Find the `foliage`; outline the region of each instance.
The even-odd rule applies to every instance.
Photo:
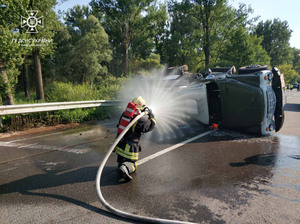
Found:
[[[230,62],[238,68],[246,65],[261,64],[270,64],[270,59],[266,52],[260,44],[263,38],[258,38],[254,35],[249,34],[244,27],[238,27],[234,32],[228,42],[226,43],[223,55],[221,56],[221,60],[225,61]]]
[[[63,81],[65,82],[72,81],[71,77],[72,77],[69,71],[69,66],[70,60],[72,60],[71,50],[73,46],[71,42],[72,37],[69,32],[67,28],[64,24],[60,23],[60,24],[57,29],[57,31],[54,37],[53,38],[54,43],[56,43],[55,53],[51,56],[46,57],[42,60],[42,64],[44,69],[44,75],[45,79],[44,81],[46,85],[50,84],[55,81]]]
[[[48,68],[47,77],[50,82],[57,81],[92,84],[102,77],[107,74],[107,66],[111,59],[111,50],[108,41],[108,37],[98,20],[94,16],[90,14],[88,7],[78,5],[67,11],[65,19],[67,27],[61,23],[54,38],[54,39],[57,44],[57,49],[53,57],[45,61],[46,67]]]
[[[116,98],[121,88],[121,86],[125,80],[125,78],[118,78],[110,76],[102,80],[101,84],[97,85],[81,84],[83,85],[77,84],[59,82],[55,82],[48,87],[46,91],[46,100],[49,102],[61,102],[74,101],[97,100],[103,99],[110,100],[116,99]]]
[[[20,25],[20,19],[19,15],[25,14],[28,5],[28,1],[19,1],[9,0],[5,1],[1,0],[0,3],[1,6],[0,11],[0,76],[0,92],[2,100],[4,104],[13,104],[13,99],[12,95],[14,87],[17,82],[17,78],[20,73],[17,67],[22,64],[23,60],[22,55],[26,53],[26,49],[20,45],[20,42],[29,35],[19,33],[18,29]]]
[[[34,52],[37,48],[38,49],[41,57],[44,58],[46,55],[53,54],[55,49],[55,44],[52,40],[59,24],[58,19],[58,17],[55,12],[53,8],[54,8],[56,4],[56,0],[49,0],[45,1],[41,0],[34,0],[36,1],[31,1],[27,9],[28,10],[38,10],[38,12],[37,16],[43,16],[44,24],[43,28],[38,27],[37,25],[38,31],[38,33],[34,33],[34,34],[30,36],[36,39],[44,39],[51,40],[45,44],[39,44],[35,45],[32,49]],[[23,28],[23,32],[27,29],[25,28],[27,27]]]
[[[19,91],[21,92],[16,92],[14,95],[15,100],[15,104],[27,104],[42,103],[42,101],[37,100],[36,97],[35,92],[31,92],[30,94],[32,97],[31,99],[27,99],[23,92]]]
[[[277,19],[272,20],[274,21],[268,20],[265,22],[260,22],[255,29],[255,34],[259,37],[263,37],[262,44],[263,48],[264,48],[271,58],[271,66],[277,66],[283,64],[292,64],[292,52],[289,43],[292,31],[290,29],[287,21],[281,21]]]
[[[166,33],[168,17],[167,12],[167,6],[164,4],[160,4],[158,5],[154,4],[149,7],[148,14],[150,15],[151,21],[149,22],[150,26],[149,30],[152,38],[154,39],[155,45],[154,51],[152,50],[150,51],[160,55],[160,59],[162,63],[166,63],[166,58],[164,58],[164,52],[168,49],[165,49],[164,44],[166,43],[167,37]],[[144,59],[147,55],[144,55],[143,58]],[[144,42],[141,42],[142,47]],[[152,52],[150,55],[151,56]]]
[[[93,119],[103,119],[110,118],[112,113],[111,108],[110,109],[97,107],[97,108],[80,109],[68,110],[63,110],[55,112],[53,112],[53,114],[55,117],[59,117],[61,123],[77,123],[90,120]]]
[[[22,54],[25,52],[21,45],[12,41],[22,39],[23,35],[16,33],[11,32],[8,27],[0,26],[0,74],[0,89],[1,95],[3,100],[10,95],[13,89],[17,82],[17,78],[20,73],[18,67],[18,66],[22,64],[23,60],[22,59]]]
[[[55,82],[49,86],[48,87],[46,91],[46,98],[47,102],[57,102],[78,101],[82,101],[89,100],[98,99],[97,94],[97,90],[96,92],[94,88],[87,84],[79,85],[74,85],[70,83],[56,82]]]
[[[294,57],[293,62],[293,67],[297,72],[299,76],[300,74],[300,49],[293,48],[293,59]],[[300,83],[300,80],[299,81]]]
[[[145,58],[151,54],[152,50],[155,46],[153,43],[155,37],[158,38],[162,30],[155,32],[155,27],[161,27],[161,24],[165,17],[165,7],[159,13],[158,10],[160,10],[153,6],[154,0],[145,0],[137,1],[133,0],[127,1],[115,0],[117,1],[103,0],[92,0],[91,5],[96,14],[100,11],[103,17],[99,18],[104,26],[106,31],[110,38],[110,42],[113,49],[113,60],[110,72],[117,75],[124,74],[126,75],[132,71],[129,67],[130,60],[134,60],[138,57]],[[158,32],[158,36],[154,34]]]
[[[216,64],[220,62],[222,55],[226,53],[225,45],[232,37],[232,36],[239,27],[245,27],[252,24],[252,20],[247,19],[252,10],[251,8],[247,8],[244,4],[240,5],[239,9],[234,9],[227,5],[227,2],[223,0],[204,0],[190,1],[186,0],[181,2],[170,2],[169,6],[170,20],[170,30],[166,44],[167,52],[167,60],[170,64],[172,66],[180,64],[186,64],[193,70],[204,69],[207,65]],[[235,62],[229,62],[229,64],[233,64]],[[243,53],[241,50],[240,57]]]
[[[160,56],[159,54],[151,53],[149,57],[145,59],[141,58],[140,60],[136,59],[135,61],[131,61],[130,67],[135,71],[138,73],[143,72],[141,73],[152,71],[150,70],[156,69],[160,69],[164,67],[160,64]]]
[[[281,74],[284,74],[285,83],[286,85],[291,84],[298,81],[298,82],[300,81],[300,77],[298,73],[291,67],[294,67],[290,64],[284,64],[277,67],[280,69]]]
[[[101,80],[99,80],[99,82],[97,85],[97,89],[99,92],[98,97],[100,98],[98,99],[114,100],[118,99],[119,94],[123,85],[130,77],[131,76],[127,76],[117,77],[111,75],[107,75]]]
[[[197,29],[195,24],[199,23],[194,16],[190,16],[190,12],[193,6],[189,1],[185,1],[179,2],[170,3],[168,7],[171,22],[170,25],[170,31],[166,33],[168,37],[165,46],[166,58],[169,66],[176,66],[186,64],[192,69],[195,69],[197,62],[203,60],[203,54],[201,49],[201,45],[199,41],[202,30]]]
[[[215,42],[218,38],[219,32],[223,29],[218,29],[224,20],[226,21],[226,18],[228,18],[226,7],[226,0],[196,0],[191,2],[193,3],[192,13],[193,17],[197,19],[199,25],[198,29],[202,31],[200,35],[201,42],[201,46],[204,52],[205,60],[205,64],[206,66],[210,63],[211,51]]]
[[[55,125],[61,123],[59,116],[53,114],[53,112],[44,112],[40,113],[33,113],[16,115],[12,115],[2,116],[2,119],[3,127],[1,127],[0,132],[14,131],[18,131],[31,128],[35,128],[39,127],[43,125]]]

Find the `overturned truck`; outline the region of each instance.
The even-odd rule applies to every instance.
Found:
[[[262,66],[258,65],[239,68],[237,74],[234,66],[230,68],[221,68],[209,69],[201,74],[195,74],[187,73],[191,84],[181,87],[180,93],[184,95],[189,105],[195,105],[196,109],[195,118],[201,122],[208,125],[217,124],[221,127],[236,129],[256,134],[265,135],[273,131],[279,131],[283,124],[284,118],[282,82],[282,76],[279,70],[275,66],[272,70],[267,66]]]

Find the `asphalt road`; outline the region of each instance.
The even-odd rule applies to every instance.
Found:
[[[300,92],[286,92],[287,101],[285,112],[286,118],[283,128],[277,133],[262,137],[255,136],[230,130],[219,130],[211,132],[206,127],[194,122],[180,126],[176,132],[169,136],[159,136],[157,130],[147,134],[142,141],[143,150],[140,154],[140,164],[133,180],[128,182],[121,180],[116,170],[116,154],[111,156],[105,168],[101,182],[103,194],[107,201],[116,208],[132,213],[147,216],[202,223],[300,223]],[[37,133],[29,131],[13,136],[2,136],[0,143],[0,223],[134,223],[134,222],[117,217],[108,212],[99,202],[94,184],[98,166],[115,136],[117,119],[90,123],[70,128],[60,129]],[[203,133],[201,137],[189,143],[170,148],[170,147]],[[157,151],[165,154],[156,155]]]

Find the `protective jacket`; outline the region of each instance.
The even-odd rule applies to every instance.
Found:
[[[128,131],[121,140],[116,147],[116,152],[119,156],[124,157],[126,161],[135,162],[138,160],[138,152],[141,151],[141,147],[139,144],[140,139],[143,134],[152,130],[153,130],[154,126],[155,126],[156,122],[154,118],[149,119],[148,115],[146,115],[142,117],[137,121],[135,123]],[[120,121],[123,115],[123,113],[120,119]]]

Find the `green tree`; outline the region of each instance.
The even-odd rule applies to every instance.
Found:
[[[207,67],[208,65],[218,63],[223,53],[226,42],[230,39],[232,35],[238,27],[246,27],[246,25],[251,25],[253,21],[248,19],[249,14],[253,11],[250,7],[247,8],[245,4],[240,4],[239,8],[235,9],[228,5],[226,0],[200,0],[194,1],[186,0],[182,2],[171,2],[169,6],[170,20],[170,31],[167,43],[166,45],[169,50],[169,62],[175,64],[188,64],[190,68],[194,69]]]
[[[293,48],[293,67],[297,72],[300,76],[300,49]]]
[[[150,25],[149,29],[151,33],[151,37],[153,37],[154,38],[155,46],[154,52],[160,55],[160,61],[163,63],[167,62],[165,57],[165,51],[168,50],[164,48],[164,44],[166,43],[167,39],[167,33],[166,35],[168,17],[167,10],[167,5],[161,4],[158,5],[158,6],[154,4],[149,8],[148,13],[150,16]],[[143,43],[140,44],[143,45]]]
[[[20,73],[17,67],[22,64],[23,60],[22,56],[27,50],[20,44],[27,35],[19,33],[17,29],[20,29],[20,15],[25,14],[28,5],[28,1],[1,0],[0,3],[0,68],[0,92],[3,104],[14,104],[13,95],[15,86],[17,82],[17,78]]]
[[[201,47],[203,48],[205,59],[205,66],[208,66],[210,63],[211,53],[213,46],[216,42],[220,25],[223,24],[223,21],[227,21],[227,15],[228,9],[226,3],[228,2],[225,0],[195,0],[191,2],[195,5],[192,9],[192,15],[198,20],[199,28],[202,30],[200,39]]]
[[[197,25],[199,21],[189,14],[193,5],[188,1],[184,1],[182,2],[171,2],[168,6],[169,10],[170,20],[169,31],[167,31],[167,40],[165,44],[165,52],[169,67],[170,66],[176,66],[186,64],[193,69],[193,64],[199,60],[202,56],[201,51],[200,38],[201,30],[199,30]]]
[[[55,43],[56,47],[53,55],[47,57],[42,61],[44,70],[45,84],[47,85],[51,84],[56,81],[68,82],[73,81],[72,71],[70,71],[70,67],[69,63],[72,58],[72,50],[74,47],[72,41],[72,37],[66,25],[61,22],[53,39],[54,44]]]
[[[155,51],[157,52],[156,47],[159,51],[161,44],[164,40],[165,26],[167,18],[166,10],[166,6],[161,4],[159,5],[151,4],[144,13],[147,15],[142,17],[139,24],[135,24],[138,25],[134,28],[137,30],[142,28],[144,32],[137,32],[131,42],[129,51],[130,55],[129,60],[135,60],[141,58],[145,60]],[[130,61],[129,64],[129,71],[132,72],[134,68],[130,67]]]
[[[281,73],[284,74],[285,83],[286,85],[291,84],[297,81],[298,80],[300,80],[300,77],[298,73],[291,67],[294,67],[290,64],[282,64],[284,65],[279,65],[278,68],[279,68]]]
[[[62,36],[68,38],[62,42],[67,42],[71,43],[66,48],[65,57],[67,57],[66,67],[67,66],[68,77],[72,77],[72,82],[83,83],[93,83],[101,78],[101,75],[104,75],[108,73],[107,65],[110,61],[112,59],[109,45],[108,36],[97,18],[90,14],[87,6],[76,6],[67,12],[66,21],[67,27],[71,37],[70,39],[67,32]],[[62,31],[66,32],[66,30]]]
[[[287,21],[281,21],[277,19],[272,20],[274,21],[268,20],[265,22],[261,22],[256,26],[255,30],[255,34],[259,37],[263,36],[263,40],[261,44],[271,58],[271,65],[276,66],[284,64],[292,64],[292,53],[291,48],[289,42],[291,36],[292,30],[290,29]]]
[[[235,30],[230,39],[226,43],[225,49],[221,57],[221,61],[225,62],[229,65],[234,65],[238,68],[246,65],[259,64],[270,64],[270,58],[266,52],[260,44],[263,38],[257,38],[256,35],[251,35],[244,27],[240,26]]]
[[[113,61],[111,64],[110,70],[115,74],[119,73],[128,74],[129,72],[129,60],[132,59],[138,55],[145,57],[150,54],[154,46],[151,39],[151,28],[156,25],[153,20],[154,18],[152,13],[155,8],[153,8],[154,0],[132,0],[128,1],[116,0],[112,1],[108,0],[92,0],[91,4],[93,11],[102,12],[103,17],[100,19],[106,31],[110,38],[110,42],[113,49]]]
[[[133,70],[134,71],[138,73],[145,73],[149,72],[154,69],[160,69],[164,67],[161,65],[160,56],[159,54],[152,53],[150,56],[145,59],[141,58],[137,59],[134,61],[132,59],[131,63],[131,67]]]
[[[26,38],[27,42],[27,47],[26,45],[27,52],[22,56],[25,58],[25,62],[23,68],[26,83],[28,77],[26,73],[29,60],[27,60],[32,58],[34,67],[34,73],[36,88],[36,95],[38,100],[44,100],[44,90],[41,59],[42,60],[47,56],[53,54],[55,46],[53,42],[53,37],[57,29],[58,21],[57,15],[53,9],[56,4],[56,0],[43,1],[41,0],[23,0],[27,2],[26,10],[23,14],[18,14],[20,22],[22,16],[23,20],[22,25],[24,25],[20,30],[21,33],[30,33],[30,36]],[[36,23],[34,28],[30,27],[27,23],[29,22]],[[34,19],[29,19],[31,15]],[[24,91],[28,91],[26,87]]]

